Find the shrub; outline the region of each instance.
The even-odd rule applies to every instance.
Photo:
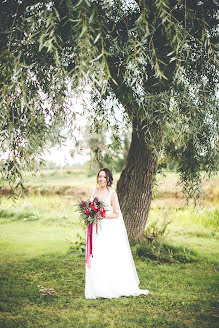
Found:
[[[144,259],[148,258],[161,262],[165,262],[174,263],[178,262],[183,263],[188,263],[197,261],[197,253],[194,251],[186,247],[178,246],[174,246],[162,241],[157,240],[152,243],[151,243],[147,241],[143,241],[138,244],[134,246],[134,253],[139,257]]]

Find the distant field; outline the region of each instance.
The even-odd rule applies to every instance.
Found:
[[[44,170],[35,176],[29,175],[27,177],[25,185],[30,193],[49,195],[47,194],[71,195],[76,198],[82,195],[85,196],[91,189],[96,187],[96,176],[92,175],[89,175],[88,170],[83,168],[83,169],[48,170]],[[153,201],[160,199],[156,202],[157,206],[161,206],[179,207],[185,204],[180,186],[177,184],[178,178],[176,173],[168,172],[164,174],[157,174],[157,182],[153,192]],[[219,200],[219,174],[209,180],[205,179],[203,181],[203,193],[200,200],[204,205],[208,206],[211,204],[218,204]],[[114,185],[115,187],[121,173],[114,174]],[[8,186],[2,186],[0,193],[8,190]]]

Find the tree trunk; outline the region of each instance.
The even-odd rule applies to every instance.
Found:
[[[144,239],[144,231],[150,208],[152,197],[152,186],[154,174],[156,173],[157,163],[157,159],[152,150],[147,147],[145,140],[138,135],[135,128],[133,128],[132,139],[127,158],[126,166],[122,173],[117,185],[118,196],[128,235],[130,241],[139,241]]]

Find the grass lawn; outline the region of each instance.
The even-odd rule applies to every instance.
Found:
[[[64,195],[54,195],[50,196],[32,195],[20,199],[14,204],[6,198],[1,198],[0,209],[0,327],[9,328],[44,328],[110,327],[121,328],[180,327],[214,328],[218,327],[217,316],[218,299],[217,295],[218,289],[219,250],[218,245],[218,217],[217,202],[215,198],[196,209],[191,207],[183,208],[178,198],[170,198],[175,189],[170,186],[165,189],[163,183],[161,197],[154,200],[147,226],[148,231],[160,229],[165,222],[172,221],[167,227],[165,240],[171,245],[184,247],[186,257],[186,246],[194,251],[194,260],[185,264],[175,258],[172,262],[153,260],[146,256],[136,252],[136,246],[132,246],[134,258],[140,281],[140,287],[149,289],[150,293],[146,296],[130,297],[123,297],[116,299],[108,299],[86,300],[84,296],[85,271],[84,262],[84,254],[72,247],[76,241],[84,241],[86,232],[84,226],[80,222],[74,206],[74,198],[69,198]],[[43,295],[42,289],[47,289],[52,295]],[[164,193],[169,194],[165,202]],[[96,179],[91,177],[92,182]],[[167,180],[171,180],[170,175]]]

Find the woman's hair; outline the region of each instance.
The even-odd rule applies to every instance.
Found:
[[[97,176],[97,180],[99,176],[99,174],[102,170],[103,171],[105,172],[107,184],[107,187],[111,187],[111,186],[113,182],[113,177],[111,171],[107,168],[102,168],[98,171]]]

